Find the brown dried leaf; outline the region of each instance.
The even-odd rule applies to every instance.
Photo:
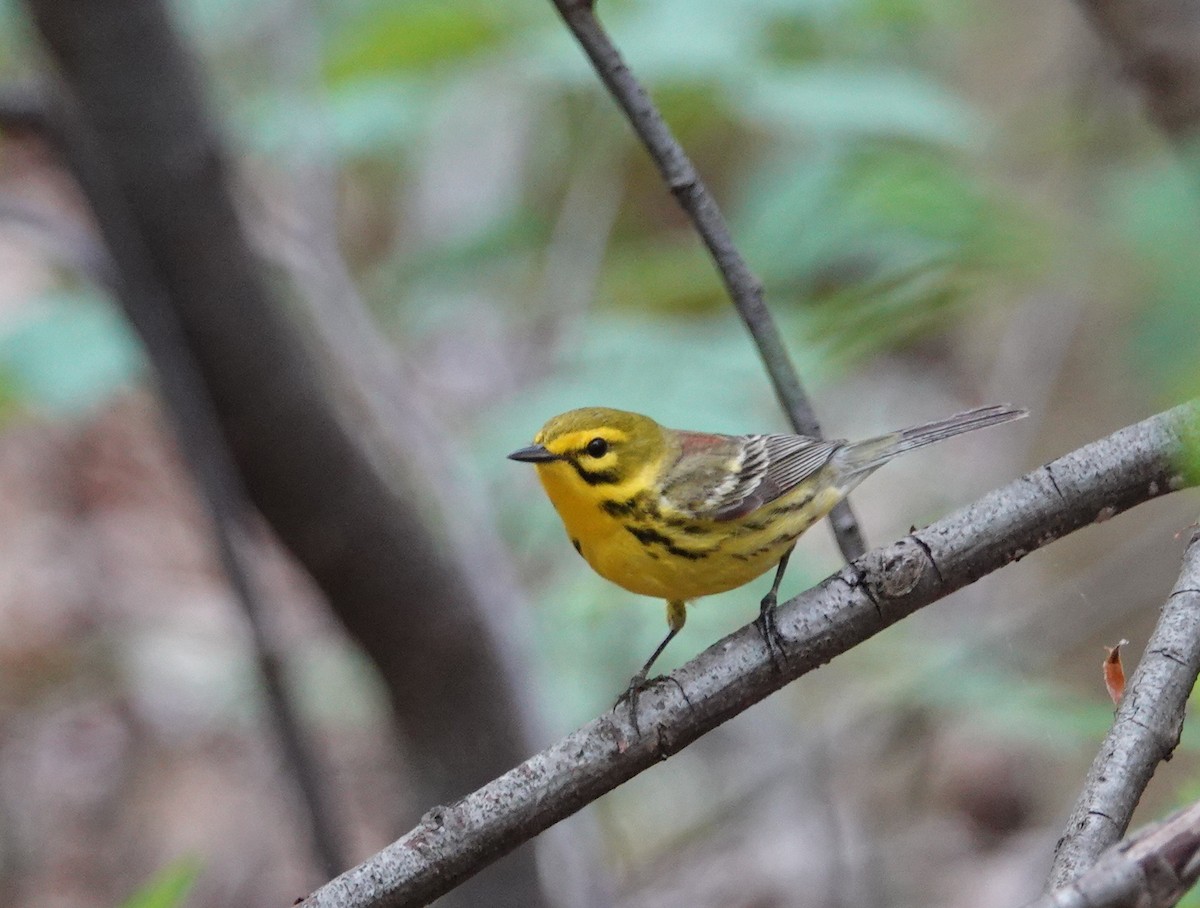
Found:
[[[1118,705],[1123,695],[1125,686],[1125,674],[1120,653],[1120,648],[1128,644],[1128,640],[1123,639],[1112,647],[1105,647],[1107,654],[1103,664],[1104,680],[1107,691],[1114,705]]]

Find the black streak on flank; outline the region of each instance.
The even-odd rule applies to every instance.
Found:
[[[638,495],[624,501],[619,501],[608,499],[601,502],[600,506],[603,511],[613,517],[623,517],[632,516],[640,510],[641,499]]]
[[[623,501],[612,499],[607,499],[600,502],[599,507],[607,514],[615,518],[644,516],[653,517],[659,517],[659,509],[652,497],[645,492],[640,492]]]
[[[582,551],[581,544],[579,540],[575,538],[571,538],[571,542],[575,550],[582,556]]]
[[[778,536],[759,547],[748,553],[748,559],[762,555],[777,549],[787,543],[797,538],[797,534],[785,533]]]
[[[815,490],[810,492],[801,500],[772,508],[769,513],[770,517],[791,513],[801,510],[810,504],[815,496]]]
[[[700,551],[688,549],[677,546],[671,538],[651,528],[629,525],[625,525],[624,529],[645,545],[662,545],[667,552],[673,555],[691,560],[698,560],[707,557],[712,551]]]
[[[692,522],[692,518],[680,516],[668,516],[662,518],[665,523],[671,527],[679,530],[688,535],[700,535],[708,532],[708,528]],[[660,516],[655,508],[651,516]]]

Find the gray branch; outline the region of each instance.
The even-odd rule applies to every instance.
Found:
[[[661,172],[662,178],[693,224],[714,261],[734,305],[757,346],[777,396],[796,433],[821,438],[820,425],[765,302],[762,283],[751,270],[734,243],[727,224],[714,198],[642,85],[637,80],[596,17],[588,0],[551,0]],[[847,562],[862,555],[866,547],[859,527],[847,501],[843,501],[829,514],[835,536]]]
[[[420,825],[362,865],[337,878],[302,901],[303,908],[408,908],[427,904],[508,851],[646,769],[668,757],[763,698],[921,608],[1068,533],[1196,481],[1180,467],[1183,452],[1200,439],[1200,402],[1191,402],[1127,428],[1065,456],[993,492],[968,507],[885,548],[873,551],[779,608],[777,623],[784,659],[779,670],[756,628],[750,625],[721,640],[641,696],[637,734],[625,709],[604,715],[460,801],[430,810]]]
[[[1183,558],[1183,568],[1122,699],[1113,725],[1096,755],[1058,847],[1049,883],[1057,888],[1077,878],[1093,864],[1104,849],[1119,840],[1128,827],[1132,814],[1160,761],[1170,759],[1182,732],[1186,702],[1200,670],[1200,531],[1194,532]]]
[[[1031,902],[1024,908],[1172,908],[1200,878],[1200,801],[1161,821],[1147,826],[1128,839],[1110,847],[1078,879]]]

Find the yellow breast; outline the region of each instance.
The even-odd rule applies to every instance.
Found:
[[[820,473],[782,497],[738,519],[725,521],[699,520],[673,510],[653,491],[660,464],[652,463],[621,483],[590,486],[582,482],[568,463],[556,462],[537,465],[539,476],[575,547],[599,575],[637,594],[684,601],[733,589],[746,583],[773,567],[812,523],[824,517],[843,495]]]

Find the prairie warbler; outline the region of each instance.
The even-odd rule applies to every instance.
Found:
[[[507,455],[514,460],[532,463],[576,550],[598,574],[634,593],[666,599],[669,633],[630,682],[629,694],[635,698],[655,660],[684,625],[688,600],[737,588],[777,565],[772,588],[760,605],[759,627],[774,654],[772,610],[786,564],[797,538],[875,470],[902,453],[960,434],[1022,418],[1027,411],[1000,405],[971,410],[943,419],[858,442],[824,440],[798,435],[724,435],[667,429],[645,415],[599,407],[572,410],[549,419],[530,445]]]

